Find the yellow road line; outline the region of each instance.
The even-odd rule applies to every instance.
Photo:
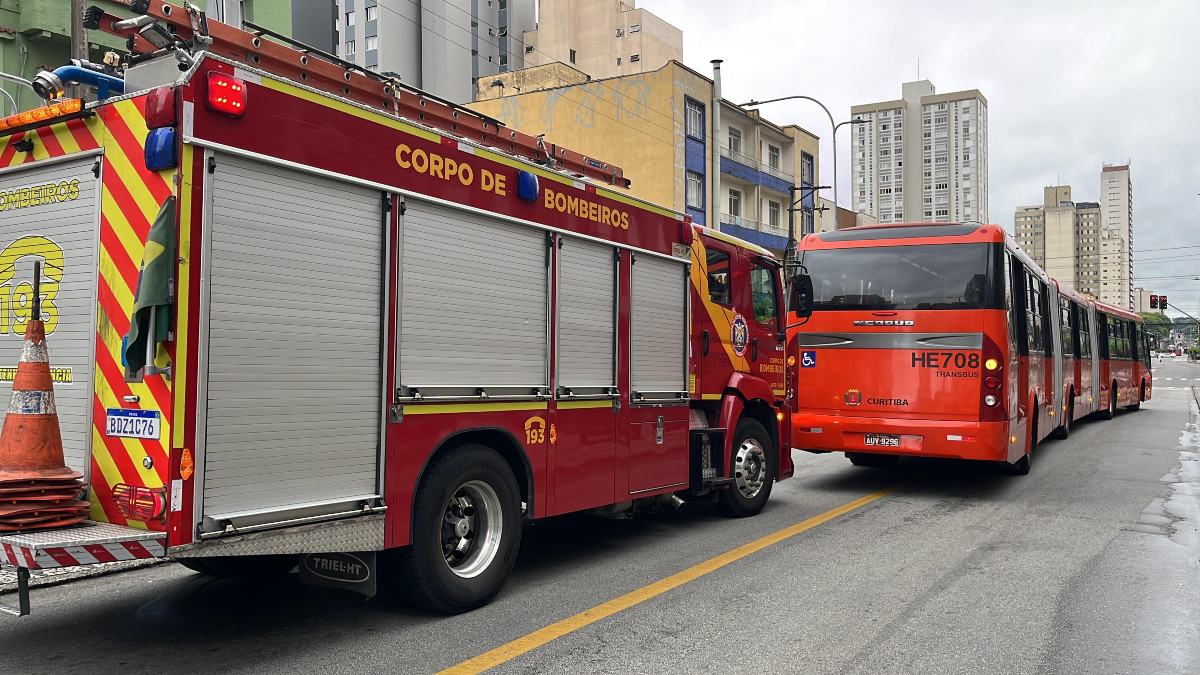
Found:
[[[450,674],[455,675],[484,672],[587,626],[658,596],[767,548],[878,500],[895,490],[894,486],[861,497],[704,561],[682,571],[547,626],[473,658],[441,671],[442,675]]]

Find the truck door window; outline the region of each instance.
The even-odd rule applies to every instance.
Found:
[[[729,254],[712,248],[708,248],[706,260],[707,277],[710,301],[724,305],[732,305],[731,283],[732,271]]]
[[[762,325],[774,328],[777,324],[777,310],[778,304],[777,289],[774,276],[774,270],[756,262],[753,266],[751,272],[751,288],[754,316],[756,321]]]

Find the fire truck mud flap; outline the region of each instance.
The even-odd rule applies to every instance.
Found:
[[[378,592],[377,576],[376,553],[372,551],[349,553],[316,553],[303,556],[299,568],[299,580],[306,585],[346,590],[371,598]]]
[[[0,564],[17,568],[17,607],[0,604],[0,613],[23,616],[30,614],[29,584],[32,571],[131,560],[163,557],[165,550],[165,533],[95,522],[87,522],[78,526],[47,531],[0,535]]]

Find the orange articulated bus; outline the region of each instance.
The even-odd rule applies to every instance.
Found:
[[[1061,285],[1047,274],[996,224],[881,224],[807,236],[800,246],[801,261],[814,288],[799,313],[812,315],[789,330],[790,354],[795,354],[793,436],[795,446],[815,452],[842,451],[855,465],[890,466],[903,455],[992,461],[1015,473],[1028,473],[1033,448],[1049,435],[1066,436],[1074,420],[1099,411],[1107,417],[1119,403],[1134,409],[1150,395],[1149,353],[1145,330],[1136,314],[1095,302]]]

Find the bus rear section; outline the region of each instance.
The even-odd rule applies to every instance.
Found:
[[[1004,393],[1017,384],[1008,382],[1009,333],[1005,311],[1004,235],[996,226],[926,225],[864,228],[809,236],[802,245],[802,261],[813,282],[812,316],[789,336],[798,355],[797,409],[793,417],[793,444],[812,451],[842,451],[857,464],[886,465],[903,455],[1001,461],[1010,459],[1010,407]]]

